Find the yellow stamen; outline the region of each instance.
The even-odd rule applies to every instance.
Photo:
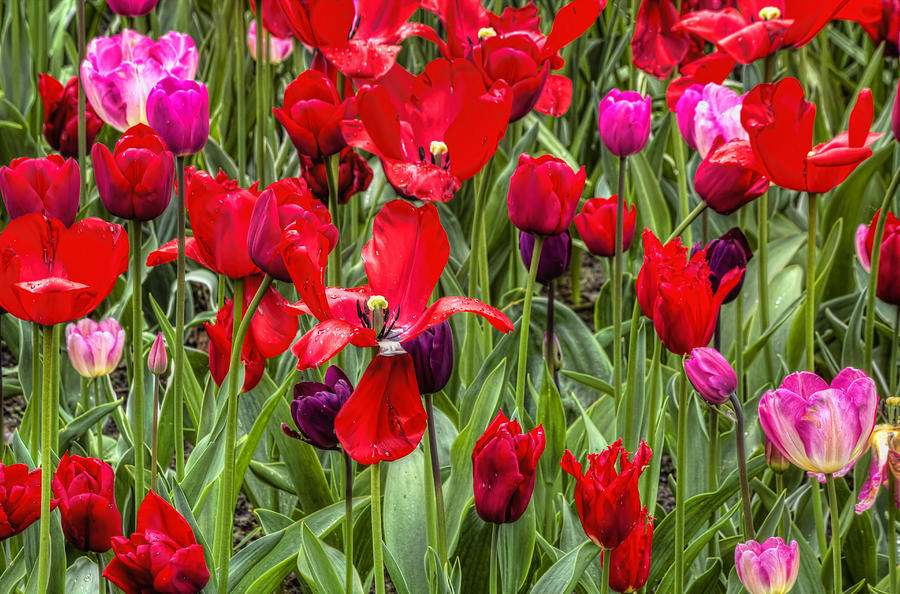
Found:
[[[781,18],[781,13],[780,9],[774,6],[768,6],[761,9],[758,14],[759,18],[766,21]]]

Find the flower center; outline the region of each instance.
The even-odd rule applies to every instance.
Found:
[[[379,340],[389,338],[394,328],[396,321],[396,314],[391,322],[391,312],[386,298],[380,295],[374,295],[364,302],[357,302],[357,310],[358,316],[363,326],[374,330]]]
[[[441,167],[445,169],[449,169],[450,162],[449,149],[445,142],[438,140],[432,140],[429,145],[430,163]],[[421,161],[425,162],[428,156],[424,148],[420,146],[418,150],[419,157]]]
[[[781,13],[780,9],[774,6],[766,6],[760,10],[758,14],[759,18],[766,21],[781,18]]]
[[[484,27],[479,29],[478,34],[479,40],[483,40],[497,35],[496,30],[491,27]]]

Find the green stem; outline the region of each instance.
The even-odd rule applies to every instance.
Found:
[[[684,592],[684,576],[685,572],[684,561],[685,527],[686,477],[686,471],[687,465],[686,456],[688,397],[688,380],[686,373],[682,372],[680,396],[678,411],[677,456],[676,477],[677,475],[675,518],[675,579],[674,592]]]
[[[736,450],[739,473],[743,517],[744,521],[744,540],[752,540],[755,536],[755,531],[753,525],[751,497],[748,479],[746,463],[745,438],[744,420],[743,411],[738,394],[732,394],[730,397],[736,416]]]
[[[448,557],[444,501],[436,429],[432,394],[426,394],[424,398],[428,419],[428,448],[430,452],[430,461],[433,484],[437,525],[437,537],[439,557],[443,565],[447,563]]]
[[[155,491],[158,491],[157,480],[158,454],[158,418],[159,396],[160,381],[159,376],[155,376],[154,380],[153,408],[152,427],[151,450],[151,475],[150,488]]]
[[[499,535],[500,525],[492,522],[492,533],[491,544],[490,561],[489,588],[490,594],[495,594],[498,592],[499,570]]]
[[[897,396],[898,378],[898,350],[900,350],[900,306],[895,307],[895,314],[894,329],[890,354],[889,383],[890,389],[889,396]]]
[[[40,428],[40,424],[36,417],[40,411],[40,406],[42,386],[41,377],[41,365],[40,346],[41,332],[40,325],[32,321],[32,389],[29,398],[29,406],[34,407],[34,413],[31,417],[32,420],[30,441],[31,451],[35,452],[39,450]]]
[[[581,304],[582,299],[581,284],[581,267],[583,251],[573,244],[572,249],[572,257],[570,265],[570,278],[571,296],[573,304],[577,306]]]
[[[896,480],[892,472],[888,472],[888,487],[889,491],[888,502],[888,520],[887,524],[888,530],[887,536],[890,592],[900,592],[900,579],[898,581],[896,541],[896,516],[897,508],[895,501]]]
[[[821,498],[821,490],[817,480],[811,479],[811,496],[816,533],[820,554],[823,559],[827,548],[827,542],[824,524],[822,503]]]
[[[687,215],[666,240],[665,244],[678,236],[687,229],[688,229],[690,225],[707,207],[706,202],[701,202]],[[686,241],[689,242],[689,234],[686,234]]]
[[[434,488],[434,477],[432,471],[431,446],[428,439],[423,440],[424,455],[423,459],[424,465],[424,483],[426,526],[426,534],[428,546],[437,551],[438,547],[436,508]]]
[[[84,87],[79,78],[78,91],[78,113],[77,128],[78,160],[80,175],[80,196],[86,200],[86,101]],[[83,63],[85,59],[86,49],[85,26],[85,0],[77,0],[76,7],[77,36],[79,64]]]
[[[610,583],[611,557],[612,549],[602,549],[600,553],[602,570],[601,585],[601,594],[608,594],[610,590]]]
[[[831,534],[832,556],[833,578],[833,591],[837,594],[843,593],[842,584],[842,558],[839,509],[833,474],[829,473],[826,477],[831,520]],[[891,501],[889,505],[893,506],[895,502]]]
[[[768,273],[767,267],[768,257],[768,192],[764,192],[758,201],[758,273],[760,324],[760,331],[765,332],[769,326]],[[766,381],[772,380],[774,372],[772,360],[771,341],[766,341],[763,354],[766,370]],[[766,61],[767,67],[770,61],[768,57]]]
[[[134,434],[135,492],[135,504],[139,505],[145,494],[145,462],[144,458],[145,440],[144,398],[143,385],[142,326],[141,252],[142,222],[134,219],[131,223],[132,305],[132,349],[133,361],[132,376],[134,417],[135,421]]]
[[[718,411],[711,407],[708,407],[708,454],[707,477],[707,490],[714,493],[718,487],[719,448],[718,439]],[[717,539],[711,539],[709,546],[709,557],[716,556],[716,553],[718,544]],[[709,524],[711,528],[715,524],[717,517],[717,507],[712,507],[710,514]]]
[[[345,503],[344,536],[345,576],[345,594],[352,594],[353,590],[353,490],[354,471],[353,461],[345,451],[343,453],[345,473]]]
[[[184,321],[185,295],[185,274],[186,270],[185,239],[186,232],[185,209],[184,156],[177,156],[176,161],[177,191],[176,195],[177,233],[177,244],[178,248],[177,263],[175,336],[173,372],[174,417],[173,421],[174,429],[176,473],[176,478],[179,483],[183,481],[185,466],[184,437]]]
[[[385,586],[382,543],[381,490],[380,463],[378,462],[370,466],[371,498],[371,517],[373,557],[373,569],[376,594],[385,594]]]
[[[677,127],[672,127],[671,137],[674,147],[674,153],[678,175],[677,179],[679,198],[679,214],[683,217],[689,216],[689,198],[687,188],[687,176],[684,149],[684,142],[679,133]],[[689,246],[692,245],[690,228],[687,226],[683,229],[684,233],[684,243]]]
[[[97,457],[102,460],[103,458],[103,429],[105,417],[97,422],[97,434],[96,438],[97,444]],[[98,407],[100,406],[100,380],[96,378],[91,382],[93,383],[94,397],[94,405]]]
[[[520,335],[518,354],[518,363],[515,402],[520,419],[523,423],[526,417],[525,404],[525,387],[527,367],[528,341],[533,294],[539,261],[545,237],[536,234],[525,292],[525,297],[519,331]]]
[[[51,383],[51,392],[53,417],[51,424],[51,447],[54,452],[59,452],[59,446],[60,404],[60,380],[61,376],[60,367],[60,331],[55,331],[52,336],[53,340],[52,350],[53,348]]]
[[[627,447],[632,448],[631,451],[637,451],[637,446],[635,435],[635,422],[634,420],[636,411],[635,394],[637,384],[635,376],[636,372],[637,356],[636,352],[639,329],[640,310],[636,303],[633,309],[629,337],[629,342],[627,366],[625,394],[626,402],[626,426],[625,431]]]
[[[332,155],[328,156],[324,159],[325,163],[327,183],[329,192],[328,207],[334,225],[338,223],[339,179],[339,171],[340,153]],[[326,269],[328,277],[328,282],[329,286],[340,286],[342,278],[342,257],[341,238],[339,235],[339,240],[337,245],[330,255],[330,262]]]
[[[805,341],[807,356],[807,370],[815,373],[815,353],[814,349],[815,341],[814,327],[815,323],[815,272],[816,250],[815,240],[816,236],[817,210],[816,194],[808,193],[808,225],[806,287],[807,294],[806,305],[806,316]]]
[[[263,10],[264,2],[256,2],[256,29],[257,33],[256,40],[257,57],[256,62],[256,92],[257,114],[256,132],[257,150],[257,176],[259,180],[259,188],[266,188],[266,182],[264,173],[266,116],[267,107],[265,99],[267,81],[266,65],[267,57],[263,43],[266,33],[263,24]]]
[[[246,103],[245,69],[244,52],[235,51],[235,66],[234,89],[237,98],[236,107],[238,174],[238,182],[241,187],[246,187],[247,152]],[[246,32],[244,24],[244,4],[241,0],[235,3],[235,27],[237,40],[242,40],[246,38]]]
[[[778,535],[783,539],[787,539],[787,506],[785,506],[782,516],[779,522],[779,529]],[[776,496],[780,496],[784,492],[783,479],[783,472],[775,471],[775,486]]]
[[[624,232],[623,228],[625,188],[627,165],[627,157],[622,156],[619,160],[618,177],[618,191],[616,203],[615,238],[614,251],[613,293],[612,297],[613,317],[613,339],[614,395],[616,406],[620,405],[622,396],[622,364],[621,357],[622,297],[623,285],[622,281],[623,269],[623,260],[622,245]],[[626,424],[626,444],[630,446],[632,429],[630,424]],[[633,411],[629,409],[625,413],[633,418]]]
[[[43,351],[44,361],[43,370],[41,420],[41,505],[38,573],[37,587],[39,591],[47,591],[49,580],[50,546],[50,524],[51,520],[50,509],[52,468],[51,453],[51,425],[56,411],[53,411],[51,390],[54,353],[55,335],[58,334],[57,325],[43,327]]]
[[[738,399],[742,402],[745,396],[744,389],[744,336],[743,321],[744,317],[743,306],[743,293],[739,292],[735,302],[735,372],[737,377],[736,392]]]
[[[658,429],[657,420],[659,409],[659,375],[662,341],[655,339],[650,371],[650,397],[648,417],[648,430],[646,439],[652,448],[659,448],[655,441],[655,436]],[[644,481],[641,500],[652,509],[656,499],[655,494],[658,485],[652,480],[654,472],[642,473],[641,477]],[[655,470],[658,466],[660,456],[650,462]]]

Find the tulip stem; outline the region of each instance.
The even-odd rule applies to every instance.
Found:
[[[371,519],[372,535],[373,557],[373,569],[375,588],[376,594],[385,594],[385,585],[383,561],[382,538],[382,527],[381,506],[380,463],[378,462],[370,466],[371,500]]]
[[[634,421],[636,409],[635,397],[636,383],[635,379],[637,358],[636,350],[637,348],[637,338],[639,330],[640,310],[636,302],[632,312],[631,325],[629,331],[629,343],[627,365],[625,394],[626,404],[626,426],[625,431],[627,447],[632,448],[632,451],[637,451],[638,444],[635,438],[635,423]]]
[[[890,387],[889,396],[897,396],[898,378],[898,352],[900,340],[900,306],[896,306],[895,311],[894,330],[891,348],[889,374],[889,385]]]
[[[688,398],[688,379],[686,373],[682,370],[682,377],[678,410],[678,420],[676,473],[677,483],[676,487],[675,528],[675,579],[674,592],[684,592],[684,576],[685,572],[684,561],[685,524],[686,474],[687,463],[686,459],[687,415],[689,403]]]
[[[787,538],[787,506],[785,506],[782,516],[779,522],[778,534],[783,540]],[[774,472],[775,478],[775,489],[776,497],[780,496],[784,490],[783,479],[783,472],[776,471]]]
[[[498,592],[499,570],[499,535],[500,525],[492,522],[492,533],[490,559],[489,590],[491,594],[495,594]]]
[[[96,438],[97,442],[97,457],[102,460],[103,458],[103,429],[105,418],[102,419],[97,422],[97,434]],[[99,407],[101,403],[100,398],[100,381],[97,377],[92,380],[94,395],[94,403],[95,407]]]
[[[263,25],[263,9],[264,3],[261,1],[256,3],[256,56],[256,90],[257,120],[256,124],[257,160],[256,166],[259,183],[259,188],[263,189],[267,186],[264,173],[265,149],[266,111],[266,89],[267,81],[266,63],[267,53],[264,48],[264,40],[266,36],[266,31]]]
[[[757,204],[758,212],[758,250],[759,254],[758,263],[759,308],[760,314],[760,332],[766,332],[769,326],[768,273],[767,267],[768,255],[768,192],[764,192],[760,197]],[[774,372],[772,360],[771,341],[767,340],[764,346],[763,357],[765,364],[767,381],[772,380]],[[768,57],[766,61],[767,68],[770,62]]]
[[[86,101],[84,87],[79,77],[77,100],[77,119],[77,139],[80,186],[80,196],[86,198],[86,135]],[[85,18],[85,0],[77,0],[76,6],[77,34],[79,65],[84,63],[86,51]]]
[[[879,211],[881,214],[878,219],[873,240],[873,248],[870,257],[870,269],[867,294],[865,330],[864,363],[864,369],[869,376],[874,375],[873,363],[874,329],[876,316],[875,303],[877,291],[877,279],[878,275],[881,249],[875,249],[877,245],[881,247],[886,221],[886,215],[892,198],[900,184],[900,168],[894,175],[886,192]]]
[[[677,237],[688,228],[691,223],[707,208],[707,204],[705,202],[701,202],[689,213],[669,236],[664,243],[667,243]]]
[[[719,450],[718,427],[718,411],[712,407],[708,407],[708,454],[707,477],[707,490],[712,493],[716,491],[718,487]],[[709,544],[709,557],[717,556],[718,542],[714,537]],[[713,507],[710,512],[709,526],[711,527],[715,524],[717,517],[717,508]]]
[[[424,398],[428,419],[428,448],[430,452],[430,462],[433,484],[437,522],[437,537],[439,557],[443,565],[448,562],[448,554],[446,538],[446,526],[441,471],[437,441],[435,420],[432,394],[425,394]]]
[[[807,294],[806,305],[806,317],[805,340],[807,356],[807,370],[815,373],[815,334],[814,330],[815,320],[815,277],[816,247],[815,243],[817,218],[817,197],[815,193],[808,193],[808,225],[806,287]]]
[[[132,304],[132,337],[133,365],[132,374],[134,419],[135,421],[134,436],[135,490],[135,503],[136,507],[143,500],[145,493],[145,461],[144,456],[145,442],[144,396],[143,387],[142,327],[141,259],[142,229],[142,222],[134,219],[131,223]]]
[[[826,477],[829,501],[831,521],[831,534],[832,556],[833,578],[833,591],[837,594],[843,592],[842,586],[841,561],[842,556],[840,526],[839,508],[833,474],[829,473]],[[893,500],[888,505],[894,505]]]
[[[736,449],[740,483],[742,506],[742,510],[744,522],[744,540],[750,540],[755,538],[755,532],[753,524],[751,496],[748,479],[746,462],[745,439],[744,418],[742,406],[736,392],[729,396],[736,415]]]
[[[555,337],[555,308],[556,280],[551,280],[547,285],[546,318],[546,338],[543,344],[544,358],[548,369],[552,376],[553,381],[557,391],[560,392],[558,365],[557,364],[557,353]]]
[[[685,161],[684,143],[677,129],[674,126],[671,131],[671,138],[674,150],[677,172],[677,183],[679,198],[679,214],[683,217],[690,217],[689,210],[689,198],[687,188],[687,175]],[[690,226],[688,225],[683,228],[685,239],[684,243],[689,246],[692,246]],[[680,232],[674,234],[679,236]]]
[[[896,513],[897,509],[895,491],[896,493],[896,480],[892,472],[888,472],[888,516],[887,529],[889,575],[890,591],[895,592],[900,591],[900,580],[898,580],[896,547]]]
[[[236,100],[237,140],[238,172],[238,182],[241,187],[245,187],[246,183],[247,155],[246,98],[244,52],[234,52],[235,60],[235,76],[234,80]],[[241,40],[245,39],[246,33],[244,26],[244,4],[236,1],[235,19],[236,39]]]
[[[648,417],[648,430],[646,440],[653,448],[657,448],[655,437],[657,430],[657,421],[659,405],[659,373],[662,342],[655,339],[650,371],[650,399]],[[652,472],[643,473],[641,477],[644,486],[641,500],[652,509],[655,504],[658,484],[652,477],[657,474],[661,457],[657,456],[651,459]]]
[[[354,471],[353,461],[345,450],[343,452],[345,474],[345,504],[344,537],[345,575],[345,590],[346,594],[352,594],[353,590],[353,490]]]
[[[535,241],[529,270],[529,274],[525,290],[525,296],[521,321],[519,330],[520,334],[515,402],[520,421],[524,422],[526,417],[525,402],[525,387],[527,366],[528,342],[533,295],[538,266],[544,241],[544,237],[540,235],[535,235]]]
[[[813,508],[813,512],[817,538],[820,554],[823,560],[827,549],[827,543],[822,510],[821,491],[818,481],[812,479],[811,484],[811,496]]]
[[[612,549],[608,549],[602,548],[600,553],[602,570],[601,585],[601,594],[608,594],[610,590],[610,581],[611,559]]]
[[[41,367],[40,344],[41,334],[40,325],[32,321],[32,386],[31,393],[29,397],[29,406],[34,407],[32,418],[30,444],[32,452],[37,452],[39,448],[40,430],[40,425],[37,419],[40,404],[42,387],[41,382]]]
[[[151,477],[150,488],[155,491],[158,491],[157,480],[158,452],[158,417],[160,377],[155,375],[154,380],[153,409],[152,424],[151,455]]]
[[[623,256],[622,249],[624,231],[623,226],[625,189],[627,165],[627,157],[623,156],[619,158],[618,177],[618,192],[616,202],[615,237],[614,252],[614,269],[612,278],[613,286],[612,304],[613,310],[613,356],[614,378],[613,384],[616,406],[620,406],[622,399],[622,347],[621,332],[622,324]],[[626,438],[626,444],[629,448],[632,443],[632,431],[631,422],[626,422],[625,432]],[[632,400],[626,406],[626,419],[633,419]]]
[[[177,237],[178,254],[177,259],[176,308],[175,336],[173,372],[175,462],[176,462],[176,480],[180,483],[184,478],[185,465],[184,438],[184,381],[183,377],[184,367],[184,322],[186,261],[185,250],[186,241],[184,164],[184,156],[177,156],[176,161],[177,193],[176,191]]]
[[[50,550],[50,524],[51,520],[50,509],[52,468],[51,453],[51,425],[54,413],[51,393],[55,354],[54,352],[55,338],[58,334],[57,325],[43,327],[43,358],[44,356],[41,407],[41,504],[38,573],[37,590],[48,592],[49,578]]]
[[[328,190],[328,209],[331,216],[332,222],[336,225],[338,221],[339,183],[339,175],[340,153],[324,157]],[[329,286],[340,286],[342,274],[342,256],[341,243],[340,239],[343,234],[339,234],[339,238],[337,244],[331,254],[331,259],[330,264],[327,268],[328,280]]]

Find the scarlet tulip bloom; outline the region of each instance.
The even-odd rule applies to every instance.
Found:
[[[541,425],[527,433],[523,433],[517,420],[510,421],[501,410],[476,443],[472,453],[475,510],[483,521],[498,524],[516,522],[526,511],[533,492],[537,464],[545,448],[545,436]]]
[[[20,533],[40,518],[41,510],[41,468],[30,471],[25,464],[4,465],[0,461],[0,541]],[[59,502],[55,499],[51,499],[51,511]]]
[[[143,124],[137,124],[127,130],[117,142],[113,153],[104,145],[98,144],[93,147],[92,156],[96,184],[104,207],[113,215],[132,220],[148,221],[156,218],[163,213],[171,200],[175,177],[175,166],[174,155],[167,148],[161,137],[151,128]]]
[[[883,301],[895,305],[900,305],[900,219],[888,212],[884,230],[879,254],[879,266],[876,290],[876,296]],[[862,225],[857,234],[857,252],[866,271],[870,270],[870,262],[873,251],[875,234],[880,212],[879,210],[868,227]]]
[[[380,157],[388,180],[402,196],[429,201],[448,201],[464,181],[474,176],[494,154],[506,131],[510,113],[511,97],[506,83],[498,82],[486,89],[477,68],[468,61],[437,59],[429,63],[422,74],[416,77],[398,66],[374,86],[363,87],[356,97],[361,122],[348,122],[341,128],[349,145],[372,152]]]
[[[128,538],[118,536],[112,537],[112,546],[115,555],[103,572],[103,576],[128,594],[144,594],[148,592],[165,592],[175,594],[194,594],[201,591],[208,582],[210,574],[205,562],[202,546],[198,544],[189,523],[173,508],[152,490],[145,497],[137,513],[136,531]]]
[[[900,427],[886,424],[876,426],[870,438],[871,450],[871,459],[869,473],[865,482],[861,488],[858,497],[859,501],[855,506],[856,513],[861,514],[874,504],[881,486],[888,486],[890,477],[889,473],[893,473],[895,481],[900,468],[895,464],[899,461],[895,458],[900,450]],[[894,502],[888,502],[900,508],[900,492],[895,492]]]
[[[65,158],[76,157],[78,153],[78,77],[72,77],[65,85],[48,74],[40,74],[39,79],[38,90],[43,104],[44,116],[43,134],[49,145]],[[90,149],[103,125],[103,122],[97,115],[90,103],[85,103],[86,149]]]
[[[127,269],[129,246],[128,237],[123,227],[94,218],[83,219],[67,229],[60,221],[37,214],[28,214],[11,221],[0,235],[0,306],[17,318],[48,326],[80,319],[95,309],[112,290],[119,276]]]
[[[340,154],[338,178],[338,204],[346,204],[352,196],[367,189],[373,178],[373,173],[367,162],[356,151],[349,147],[345,147]],[[327,206],[329,195],[326,166],[323,159],[315,160],[300,154],[300,160],[304,177],[310,190],[316,198]]]
[[[645,585],[649,577],[651,559],[654,519],[648,516],[647,508],[643,507],[640,518],[626,539],[601,560],[601,564],[610,561],[610,587],[617,592],[624,593],[637,592]]]
[[[679,237],[663,245],[648,228],[643,235],[645,258],[636,283],[637,299],[643,314],[652,319],[658,336],[665,346],[672,352],[679,355],[689,354],[693,348],[706,346],[712,338],[721,305],[727,294],[736,286],[744,270],[735,267],[723,276],[717,289],[713,292],[705,251],[698,252],[686,263],[687,252]]]
[[[362,249],[362,258],[369,284],[354,289],[324,288],[323,277],[327,254],[317,247],[319,240],[307,234],[287,230],[282,237],[282,255],[302,300],[301,311],[311,314],[321,322],[300,339],[291,350],[298,359],[298,370],[322,365],[349,344],[359,347],[380,347],[380,353],[369,365],[351,396],[336,417],[336,433],[343,447],[352,458],[364,464],[401,458],[417,447],[426,427],[426,415],[420,397],[412,358],[400,346],[456,313],[469,312],[480,315],[502,332],[511,332],[514,326],[502,312],[477,300],[463,297],[444,297],[426,306],[449,258],[449,243],[435,207],[428,204],[418,208],[405,201],[396,200],[386,204],[375,218],[372,239]]]
[[[30,213],[39,213],[51,218],[60,220],[67,228],[75,222],[78,210],[80,195],[80,178],[79,167],[76,161],[70,158],[65,161],[60,155],[50,155],[43,158],[18,158],[13,160],[8,167],[0,167],[0,189],[5,207],[11,219]]]
[[[575,498],[578,512],[584,531],[591,541],[605,549],[612,549],[622,544],[632,532],[635,526],[646,517],[641,508],[638,484],[639,476],[647,465],[652,454],[648,445],[642,441],[632,461],[622,445],[622,441],[618,440],[599,454],[589,454],[589,470],[585,473],[582,466],[567,448],[561,462],[562,469],[576,479]],[[618,472],[615,466],[618,459]]]
[[[67,540],[80,551],[105,552],[111,548],[111,538],[122,536],[122,519],[116,504],[114,490],[115,476],[111,465],[97,459],[78,456],[70,456],[67,451],[60,461],[52,482],[53,493],[58,498],[63,531]]]
[[[186,238],[186,256],[214,272],[236,279],[260,273],[260,269],[253,263],[248,252],[247,243],[251,214],[259,194],[255,184],[248,190],[240,187],[221,170],[215,178],[204,171],[196,172],[192,166],[185,170],[185,188],[187,213],[194,236]],[[150,267],[175,261],[178,253],[177,239],[170,241],[148,255],[147,263]]]
[[[586,176],[584,166],[574,173],[564,160],[547,154],[536,158],[524,153],[519,156],[518,165],[511,178],[507,198],[510,219],[517,228],[530,233],[547,236],[560,234],[569,228],[572,223],[584,187]]]
[[[690,37],[683,32],[677,30],[676,26],[679,21],[679,16],[672,0],[642,0],[635,23],[635,31],[631,43],[633,65],[661,80],[667,78],[685,58],[690,48]]]
[[[617,194],[606,198],[592,198],[587,201],[579,214],[575,216],[574,222],[579,234],[590,252],[595,255],[603,257],[613,257],[615,253],[616,211]],[[625,204],[623,211],[624,215],[623,226],[623,241],[622,252],[628,251],[633,242],[636,223],[636,206]]]
[[[896,57],[898,53],[898,38],[900,38],[900,0],[875,0],[880,6],[878,17],[873,20],[860,20],[861,25],[876,46],[885,43],[885,54]]]

